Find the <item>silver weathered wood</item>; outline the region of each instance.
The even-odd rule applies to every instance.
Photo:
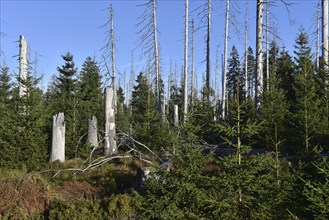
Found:
[[[97,147],[98,145],[98,141],[97,124],[97,119],[94,115],[91,120],[88,120],[88,143],[89,143],[91,147]]]
[[[179,122],[178,109],[178,105],[174,105],[174,126],[177,127],[179,126]]]
[[[65,160],[65,128],[64,113],[58,113],[57,115],[53,116],[53,123],[52,142],[52,147],[51,151],[50,162],[57,161],[64,162]]]
[[[227,67],[227,59],[228,41],[228,37],[229,19],[229,12],[230,0],[227,0],[226,3],[226,14],[225,25],[225,29],[224,48],[224,62],[223,66],[224,70],[223,71],[223,75],[222,80],[223,78],[222,85],[222,112],[221,112],[223,120],[225,117],[226,113],[225,108],[226,110],[226,99],[227,99],[226,95],[227,95],[226,89],[227,79],[226,81]]]
[[[20,36],[19,45],[20,48],[19,53],[19,74],[20,78],[19,83],[19,96],[22,97],[26,92],[26,87],[24,81],[26,81],[28,68],[27,53],[28,47],[27,49],[27,44],[26,40],[23,35]]]
[[[257,34],[256,39],[257,37],[256,46],[256,70],[257,68],[256,77],[255,98],[256,109],[257,108],[258,109],[260,105],[261,101],[261,96],[263,92],[263,50],[262,52],[263,46],[263,22],[264,4],[264,0],[257,0],[257,19],[256,24],[257,22],[257,27],[256,34]]]
[[[105,155],[114,154],[117,150],[116,137],[115,139],[116,134],[115,127],[115,107],[114,92],[113,87],[109,86],[108,85],[105,89],[105,130],[104,147],[104,151]]]

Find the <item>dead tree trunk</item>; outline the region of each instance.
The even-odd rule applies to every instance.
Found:
[[[322,40],[323,44],[322,51],[323,58],[325,65],[325,69],[328,70],[328,46],[329,48],[328,41],[328,0],[323,0],[322,3]]]
[[[226,88],[226,81],[227,63],[227,58],[228,40],[228,32],[229,14],[229,10],[230,0],[227,0],[226,3],[226,14],[225,27],[225,31],[224,48],[223,73],[223,75],[222,80],[223,78],[222,85],[222,117],[224,120],[226,113],[225,115],[226,111],[226,93],[227,95]]]
[[[257,68],[256,77],[255,98],[256,110],[260,106],[261,96],[263,92],[263,53],[262,49],[263,39],[263,20],[264,0],[257,0],[257,19],[256,24],[257,22],[257,28],[256,32],[257,36],[256,35],[257,40],[256,45],[256,70]]]
[[[249,95],[248,74],[248,0],[246,0],[246,4],[245,19],[245,52],[244,56],[245,68],[244,70],[245,74],[245,97],[246,101]]]
[[[320,0],[318,1],[317,12],[317,28],[316,33],[317,33],[316,50],[316,70],[319,71],[320,63],[320,58],[319,60],[320,52],[320,22],[321,24],[320,20],[321,6]]]
[[[53,122],[52,141],[52,146],[50,158],[50,162],[53,162],[59,160],[60,162],[64,162],[65,160],[65,130],[64,113],[60,113],[54,116],[53,117]]]
[[[194,19],[192,19],[191,26],[191,101],[190,103],[193,108],[195,92],[194,86],[195,88],[195,75],[194,70],[195,72],[194,63]]]
[[[114,91],[113,87],[109,86],[108,85],[105,89],[105,126],[104,151],[105,155],[113,154],[117,151],[116,138],[115,139],[116,133],[115,128],[115,124],[114,97]]]
[[[184,123],[187,121],[188,107],[188,18],[189,14],[188,9],[188,4],[189,6],[188,0],[185,0],[185,36],[184,55],[184,112],[183,121]]]
[[[174,126],[177,127],[179,126],[179,120],[178,109],[178,105],[174,105]]]
[[[27,49],[27,44],[26,40],[22,34],[20,37],[20,43],[19,48],[20,46],[19,55],[19,72],[20,76],[19,89],[19,96],[21,97],[26,94],[26,88],[25,83],[27,76],[28,65],[27,58],[27,53],[28,47]]]
[[[206,53],[206,99],[209,103],[210,97],[210,71],[211,67],[210,60],[210,46],[211,28],[211,0],[208,0],[208,10],[207,27],[207,35],[206,42],[207,46]]]
[[[266,44],[266,89],[268,92],[269,88],[269,81],[270,75],[269,70],[270,72],[269,67],[269,43],[268,39],[269,29],[269,0],[266,0],[266,40],[265,38]]]
[[[116,86],[116,73],[115,56],[115,44],[114,29],[113,12],[112,3],[110,6],[110,19],[111,29],[110,33],[111,37],[111,51],[112,69],[112,83],[114,94],[113,93],[114,105],[114,109],[116,113],[117,109],[117,103]]]
[[[91,147],[96,147],[98,146],[98,142],[97,127],[97,119],[94,115],[90,121],[89,119],[88,130],[88,143],[89,143]]]

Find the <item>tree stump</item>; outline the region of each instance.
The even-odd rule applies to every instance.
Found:
[[[58,160],[61,162],[64,162],[65,160],[65,130],[64,113],[60,113],[54,116],[53,117],[53,123],[52,142],[52,147],[51,151],[50,162],[52,162]]]
[[[93,146],[93,148],[98,146],[97,123],[97,119],[94,115],[90,121],[89,119],[88,128],[88,143],[89,143],[92,148]]]

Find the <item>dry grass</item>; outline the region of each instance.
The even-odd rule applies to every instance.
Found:
[[[29,216],[35,213],[42,213],[45,209],[50,200],[49,201],[48,193],[50,189],[48,184],[46,182],[40,175],[34,173],[30,173],[18,178],[12,179],[8,179],[0,182],[0,214],[6,216],[10,217],[10,219],[20,219],[24,216]]]
[[[98,189],[90,184],[84,181],[80,182],[81,181],[66,181],[68,182],[64,182],[62,186],[56,187],[56,191],[60,198],[64,199],[65,200],[74,201],[82,199],[91,199],[95,198],[98,192]]]

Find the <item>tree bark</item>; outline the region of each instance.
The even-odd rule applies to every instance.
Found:
[[[194,19],[192,19],[191,24],[191,102],[190,102],[192,107],[194,103],[195,89],[194,91],[195,83],[195,75],[194,70],[195,72],[194,61],[194,30]]]
[[[20,37],[20,41],[19,48],[20,46],[19,55],[19,72],[20,76],[19,89],[19,96],[21,97],[26,94],[26,87],[23,82],[25,82],[27,78],[28,64],[27,57],[27,53],[28,47],[27,49],[27,44],[26,40],[22,34]]]
[[[94,115],[90,121],[89,119],[88,128],[88,143],[89,143],[91,147],[96,147],[98,146],[98,142],[97,127],[97,119]]]
[[[53,117],[53,122],[52,141],[52,146],[50,158],[50,162],[53,162],[59,160],[60,162],[64,162],[65,160],[65,130],[64,113],[60,113],[54,116]]]
[[[269,70],[269,43],[268,39],[269,29],[269,0],[266,0],[266,89],[268,92],[269,88],[269,77],[270,79],[269,73],[270,75]]]
[[[115,139],[116,134],[115,127],[115,121],[114,100],[114,91],[113,87],[107,86],[105,89],[105,135],[104,142],[105,140],[104,147],[104,151],[105,155],[114,154],[117,150],[116,137]]]

